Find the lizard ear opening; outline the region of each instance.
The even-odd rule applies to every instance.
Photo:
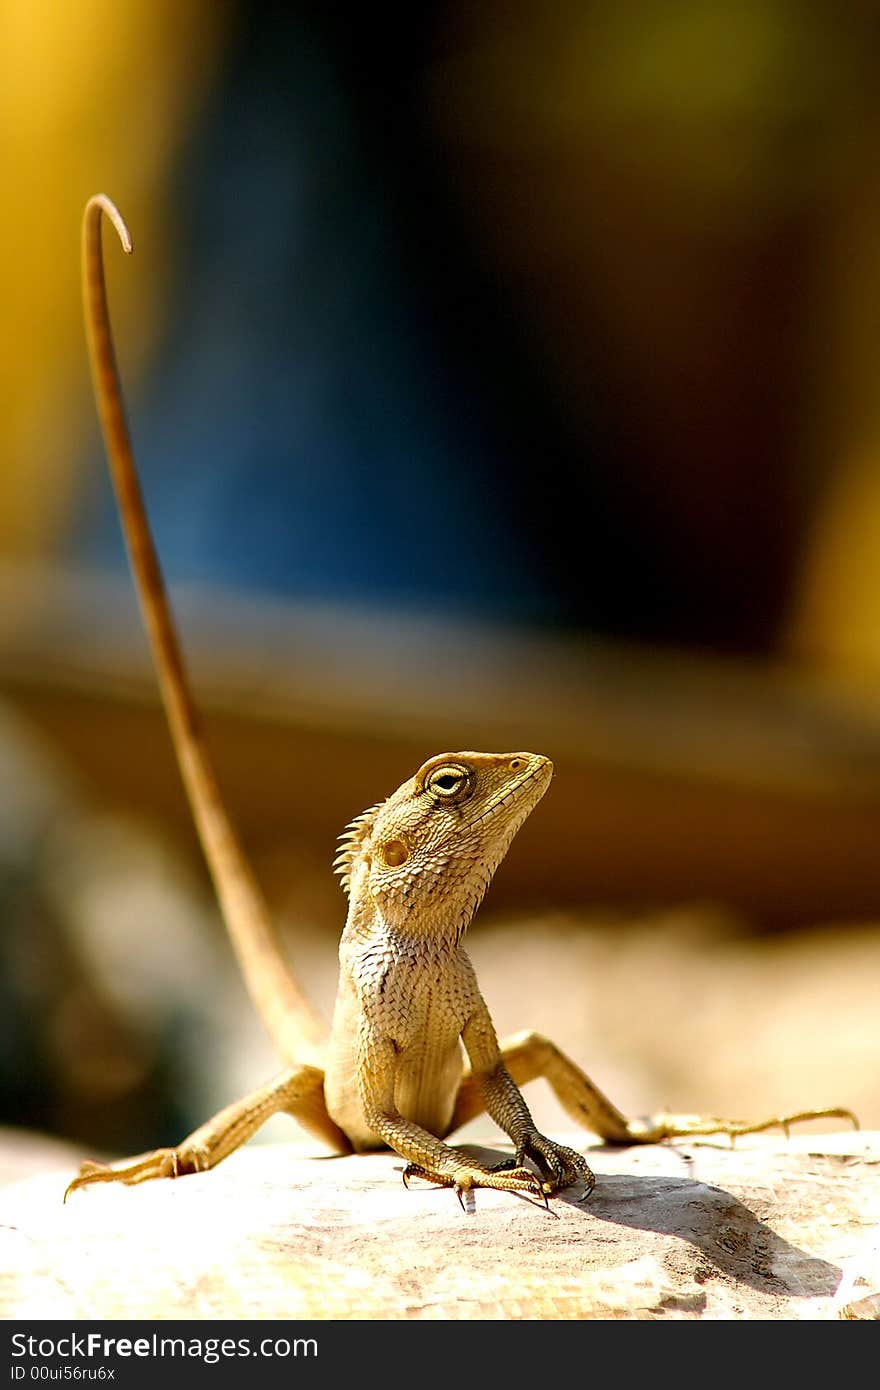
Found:
[[[382,847],[382,856],[385,864],[391,867],[397,867],[405,863],[410,856],[409,848],[402,839],[393,839],[384,843]]]

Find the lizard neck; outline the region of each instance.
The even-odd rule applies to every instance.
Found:
[[[449,955],[458,947],[471,918],[451,918],[441,912],[425,912],[424,905],[410,906],[404,903],[393,904],[390,911],[387,902],[381,908],[365,886],[363,891],[352,895],[342,941],[351,948],[374,941],[380,936],[397,953],[405,954],[416,948]]]

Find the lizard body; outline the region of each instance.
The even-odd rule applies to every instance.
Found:
[[[124,412],[107,308],[101,241],[101,214],[109,216],[127,253],[132,243],[120,212],[104,194],[87,204],[83,226],[83,275],[87,334],[95,391],[124,533],[181,773],[226,923],[254,1004],[288,1067],[278,1077],[223,1110],[178,1145],[114,1166],[86,1162],[68,1187],[176,1176],[214,1166],[252,1135],[268,1117],[283,1110],[340,1153],[389,1146],[405,1159],[404,1181],[415,1174],[462,1192],[486,1186],[540,1197],[580,1182],[589,1193],[595,1179],[582,1155],[540,1134],[518,1087],[543,1075],[573,1120],[610,1143],[644,1143],[681,1135],[752,1132],[804,1118],[852,1115],[838,1108],[749,1123],[662,1114],[649,1121],[628,1120],[578,1067],[548,1039],[528,1031],[500,1043],[461,940],[515,834],[546,791],[554,771],[550,759],[534,753],[453,752],[433,756],[393,794],[355,819],[345,832],[335,866],[350,902],[340,945],[339,986],[329,1041],[284,959],[262,896],[223,803],[203,738],[140,490]],[[514,1142],[514,1163],[490,1169],[446,1144],[448,1134],[484,1109]]]

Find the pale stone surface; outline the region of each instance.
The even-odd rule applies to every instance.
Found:
[[[0,1188],[0,1314],[5,1318],[402,1318],[443,1319],[590,1318],[827,1319],[862,1315],[880,1289],[880,1133],[843,1133],[743,1140],[732,1150],[724,1140],[623,1150],[589,1150],[599,1184],[588,1201],[554,1198],[549,1210],[508,1194],[478,1191],[467,1214],[450,1191],[415,1185],[407,1192],[400,1181],[401,1160],[392,1153],[328,1159],[295,1144],[252,1146],[209,1174],[127,1188],[110,1184],[74,1193],[65,1206],[60,1199],[74,1164],[44,1172],[47,1152],[35,1144],[33,1175]],[[20,1146],[13,1167],[26,1168],[29,1156]]]

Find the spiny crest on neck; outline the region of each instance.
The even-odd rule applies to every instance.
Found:
[[[369,839],[376,813],[385,803],[378,802],[354,818],[345,828],[339,838],[340,846],[333,861],[333,872],[338,875],[344,892],[349,896],[351,884],[351,877],[355,861],[359,855],[365,841]]]

